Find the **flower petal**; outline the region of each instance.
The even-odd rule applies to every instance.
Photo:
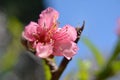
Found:
[[[78,48],[76,44],[77,43],[71,42],[71,46],[68,46],[63,52],[63,54],[68,60],[72,58],[77,52]]]
[[[36,55],[41,58],[46,58],[50,56],[52,54],[53,50],[52,51],[53,47],[51,44],[42,45],[44,44],[38,43],[36,47]]]
[[[38,24],[34,22],[30,22],[30,24],[26,26],[24,32],[22,33],[22,37],[29,41],[34,41],[35,39],[34,35],[38,34],[37,33],[37,30]]]
[[[62,28],[60,29],[59,27],[58,29],[54,35],[54,39],[57,40],[68,40],[75,41],[77,37],[77,33],[74,27],[70,26],[71,25],[67,25]]]
[[[56,41],[54,47],[54,51],[53,55],[60,56],[65,56],[68,60],[72,58],[76,53],[78,49],[77,45],[75,45],[77,44],[72,41],[65,40],[67,41],[62,40],[64,41]]]
[[[77,33],[74,27],[70,26],[71,25],[67,25],[63,27],[62,30],[66,30],[67,35],[69,35],[70,40],[75,41],[77,37]]]
[[[48,7],[50,8],[48,8],[42,12],[39,16],[40,16],[40,20],[39,18],[38,23],[42,28],[47,29],[48,29],[53,26],[57,23],[57,21],[59,14],[57,11],[52,8]]]

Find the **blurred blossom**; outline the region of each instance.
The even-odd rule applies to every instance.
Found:
[[[77,50],[78,50],[78,48],[75,42],[73,41],[75,41],[77,37],[77,33],[74,27],[70,26],[71,25],[66,25],[62,28],[58,28],[58,22],[57,20],[59,16],[59,13],[55,10],[52,8],[48,8],[42,12],[39,16],[40,18],[38,19],[38,23],[34,22],[30,22],[30,24],[25,27],[25,29],[22,34],[22,37],[26,39],[30,48],[31,49],[37,52],[36,53],[36,54],[38,57],[45,58],[49,57],[50,55],[59,56],[64,56],[68,59],[70,59],[75,55]]]
[[[117,30],[116,31],[118,36],[120,36],[120,17],[117,21]]]

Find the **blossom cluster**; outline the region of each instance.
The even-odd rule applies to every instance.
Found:
[[[59,27],[59,24],[57,20],[58,20],[59,14],[57,11],[52,8],[48,7],[50,8],[45,9],[47,10],[42,11],[40,15],[39,16],[38,22],[34,22],[32,21],[26,26],[25,27],[24,31],[22,33],[22,37],[27,40],[28,43],[30,48],[36,52],[35,55],[36,55],[41,58],[46,58],[52,55],[55,56],[63,56],[67,58],[68,60],[72,58],[76,53],[78,49],[77,44],[73,41],[75,41],[77,37],[77,33],[75,29],[75,28],[70,25],[66,25],[62,28]]]

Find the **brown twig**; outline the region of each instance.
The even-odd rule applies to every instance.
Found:
[[[62,61],[61,62],[60,66],[59,66],[58,70],[52,73],[52,77],[51,80],[58,80],[63,72],[67,66],[68,64],[71,60],[69,60],[64,57]],[[85,21],[83,21],[83,23],[82,27],[78,27],[76,28],[77,34],[77,40],[76,38],[75,43],[78,43],[79,40],[82,32],[84,28],[85,24]]]

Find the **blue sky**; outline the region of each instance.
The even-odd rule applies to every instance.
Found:
[[[100,52],[106,53],[102,55],[108,56],[113,50],[114,45],[115,47],[115,42],[117,41],[117,37],[115,33],[116,25],[117,25],[116,22],[117,18],[120,17],[120,0],[45,0],[46,3],[48,7],[52,7],[59,11],[60,15],[59,22],[60,22],[60,26],[64,26],[65,24],[69,24],[73,26],[78,26],[82,25],[83,20],[87,21],[86,22],[85,30],[84,31],[82,35],[83,36],[87,36],[94,44],[98,46],[98,48],[102,51]],[[79,42],[78,46],[80,47],[79,54],[77,54],[73,60],[69,65],[72,66],[74,65],[75,66],[72,62],[74,62],[76,60],[76,56],[78,58],[84,59],[88,59],[93,56],[92,55],[88,49],[85,46],[82,42]]]

